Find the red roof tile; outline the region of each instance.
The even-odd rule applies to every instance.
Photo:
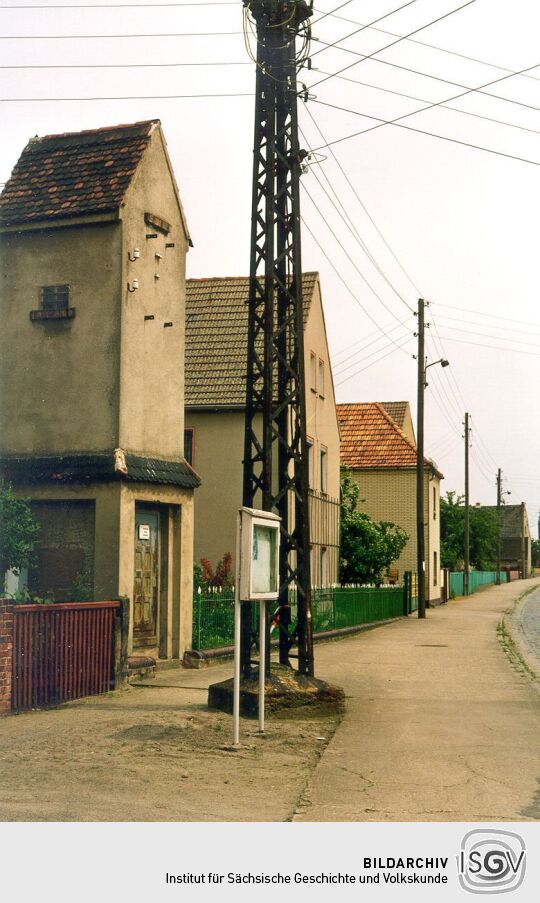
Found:
[[[116,210],[121,203],[158,120],[151,120],[128,125],[113,126],[94,130],[31,138],[21,155],[0,197],[0,224],[5,225],[28,224],[42,220],[76,217]]]
[[[341,464],[352,469],[395,468],[414,468],[416,464],[416,447],[402,431],[380,403],[360,403],[338,404],[337,410],[341,441]],[[425,458],[425,465],[432,467],[442,477],[432,462]]]

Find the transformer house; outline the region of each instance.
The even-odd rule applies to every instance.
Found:
[[[156,120],[29,140],[0,198],[2,332],[0,339],[0,447],[2,479],[10,481],[18,495],[29,498],[41,529],[36,565],[23,578],[33,593],[65,602],[82,595],[98,600],[129,596],[131,603],[129,649],[164,658],[181,657],[191,641],[193,548],[193,493],[200,480],[183,456],[185,261],[190,239],[160,122]]]

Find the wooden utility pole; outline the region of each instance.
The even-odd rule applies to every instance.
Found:
[[[502,490],[502,473],[499,467],[497,474],[497,562],[496,585],[500,585],[501,581],[500,579],[501,557],[501,514]]]
[[[416,470],[416,508],[417,530],[417,584],[418,606],[418,618],[426,618],[425,584],[424,561],[425,554],[424,549],[424,396],[426,379],[425,340],[425,302],[422,298],[418,300],[418,351],[417,355],[418,373],[417,398],[417,447]]]
[[[469,513],[469,434],[470,430],[469,423],[469,414],[465,412],[465,432],[464,436],[465,440],[465,501],[464,524],[464,595],[469,596],[470,544]]]

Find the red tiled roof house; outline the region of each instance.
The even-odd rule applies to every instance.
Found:
[[[349,470],[360,488],[358,507],[375,520],[392,522],[406,530],[410,538],[395,566],[398,570],[398,579],[402,581],[404,570],[417,571],[416,515],[416,446],[410,437],[397,425],[388,412],[393,404],[368,402],[337,405],[341,442],[341,465]],[[443,477],[433,462],[426,458],[424,471],[425,525],[426,599],[433,605],[440,601],[440,482]],[[412,424],[409,417],[404,416],[404,424]]]

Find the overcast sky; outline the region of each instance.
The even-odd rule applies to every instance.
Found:
[[[342,0],[342,9],[313,26],[312,69],[300,75],[316,97],[300,109],[303,146],[315,149],[341,138],[346,139],[315,153],[308,173],[303,176],[303,268],[320,272],[338,401],[407,400],[416,408],[415,317],[418,295],[430,300],[429,361],[447,356],[450,368],[431,367],[426,398],[426,451],[445,473],[444,490],[463,491],[463,414],[469,411],[472,425],[471,502],[494,503],[496,467],[502,467],[509,503],[526,501],[534,537],[540,508],[540,430],[539,426],[540,344],[538,221],[540,206],[540,68],[499,81],[508,74],[540,65],[540,10],[533,0],[403,0]],[[0,10],[2,132],[0,179],[4,183],[29,137],[153,118],[162,122],[195,245],[188,255],[188,276],[248,275],[249,249],[254,71],[243,44],[241,3],[172,3],[81,8],[46,8],[44,1],[2,2]],[[495,84],[437,107],[355,137],[348,136],[497,80]],[[337,0],[317,0],[314,21],[339,5]],[[366,60],[362,59],[417,29],[423,30]],[[381,17],[385,19],[345,40],[340,39]],[[421,28],[456,9],[436,24]],[[236,96],[191,97],[204,94]]]

